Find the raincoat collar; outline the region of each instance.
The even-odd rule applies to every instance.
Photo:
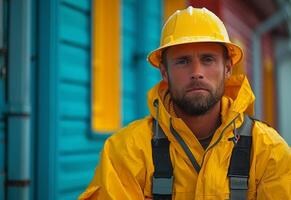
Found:
[[[221,102],[222,104],[222,109],[221,113],[222,119],[222,125],[228,123],[236,117],[239,116],[239,120],[238,126],[240,125],[243,119],[243,112],[253,117],[254,113],[254,103],[255,97],[246,76],[244,75],[237,75],[235,76],[231,76],[225,83],[225,88],[224,95]],[[148,106],[151,114],[160,124],[164,124],[164,126],[169,127],[170,118],[174,119],[177,121],[182,121],[181,119],[176,117],[171,107],[170,102],[171,102],[170,95],[168,91],[168,85],[163,81],[161,81],[148,92]],[[157,98],[159,102],[158,110],[159,108],[159,116],[156,115],[156,109],[153,104],[153,103]],[[178,122],[183,123],[184,122]]]

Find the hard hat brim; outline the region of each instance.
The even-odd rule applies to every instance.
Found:
[[[157,68],[159,68],[159,66],[161,62],[161,57],[162,51],[169,47],[175,46],[178,45],[194,43],[219,43],[223,45],[228,49],[228,53],[232,63],[232,65],[235,65],[241,61],[243,57],[243,51],[240,46],[230,42],[220,41],[206,40],[204,41],[198,41],[188,42],[190,41],[180,42],[182,41],[173,44],[169,44],[156,49],[148,54],[147,59],[150,64]]]

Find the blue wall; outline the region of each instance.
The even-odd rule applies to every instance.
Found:
[[[65,0],[58,2],[41,1],[40,6],[39,41],[39,75],[38,79],[40,86],[37,94],[39,105],[38,114],[39,118],[37,135],[39,134],[37,156],[38,160],[36,168],[38,169],[36,195],[37,199],[75,199],[86,188],[93,176],[94,170],[99,159],[99,153],[106,137],[90,137],[91,127],[91,67],[90,63],[91,37],[91,1],[82,1]],[[122,116],[124,125],[137,118],[147,115],[146,96],[147,90],[160,80],[159,71],[149,66],[146,61],[146,56],[149,51],[158,46],[159,34],[161,23],[161,2],[155,0],[143,2],[139,1],[129,1],[125,0],[122,4],[122,57]]]
[[[88,134],[91,130],[90,125],[90,119],[91,113],[90,109],[91,93],[91,65],[90,61],[91,39],[91,5],[90,1],[75,1],[62,1],[59,10],[59,35],[59,41],[58,45],[59,51],[59,60],[58,64],[59,74],[58,81],[59,103],[58,112],[59,110],[58,129],[58,141],[57,164],[56,169],[58,178],[57,199],[75,199],[88,183],[92,176],[98,157],[99,152],[103,141],[99,141],[88,138]]]
[[[90,0],[85,1],[65,0],[31,0],[31,27],[30,78],[31,115],[30,122],[30,163],[31,181],[29,198],[47,200],[55,199],[66,200],[76,199],[79,195],[88,185],[93,176],[104,141],[108,136],[100,135],[92,138],[91,129],[91,16],[92,9]],[[121,33],[122,87],[122,121],[123,125],[148,114],[146,94],[149,89],[160,80],[159,71],[148,64],[146,58],[149,51],[157,47],[159,42],[159,33],[161,28],[162,12],[162,1],[150,0],[144,2],[137,0],[124,0],[121,5],[122,13]],[[4,185],[5,174],[4,169],[5,159],[5,129],[3,113],[4,109],[4,82],[0,78],[0,199],[4,199],[5,190]]]
[[[123,0],[122,9],[122,85],[122,111],[123,123],[124,125],[138,118],[143,117],[148,114],[147,101],[147,91],[161,79],[160,77],[159,70],[152,67],[147,63],[146,58],[148,53],[159,46],[159,38],[162,22],[162,6],[161,1],[151,0],[143,1],[127,0]]]
[[[91,67],[90,62],[91,40],[91,1],[75,1],[64,0],[62,1],[40,1],[39,44],[39,70],[38,79],[40,86],[37,94],[39,105],[38,114],[39,118],[38,127],[38,159],[36,168],[38,168],[36,192],[37,199],[76,199],[79,194],[88,184],[93,174],[98,158],[98,154],[104,141],[90,138],[88,133],[91,131],[91,108],[90,104],[91,100]]]

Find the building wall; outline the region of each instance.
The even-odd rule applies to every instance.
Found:
[[[0,68],[1,72],[0,79],[0,199],[4,199],[5,191],[5,180],[6,176],[5,172],[6,160],[5,156],[6,152],[6,142],[7,144],[6,135],[6,130],[7,132],[5,121],[5,106],[7,98],[6,96],[7,94],[6,86],[7,88],[6,75],[2,73],[7,70],[7,42],[8,44],[7,38],[8,18],[7,3],[3,1],[0,1]],[[4,68],[5,66],[6,70]]]
[[[77,1],[63,0],[61,1],[40,1],[39,6],[39,24],[37,33],[39,40],[37,69],[38,67],[37,80],[39,87],[36,96],[38,104],[36,113],[37,117],[37,146],[35,150],[37,155],[36,167],[36,199],[76,199],[80,193],[88,184],[92,176],[98,160],[99,152],[103,144],[103,140],[98,141],[89,137],[89,133],[91,130],[91,108],[90,104],[91,100],[91,63],[90,59],[91,37],[91,1]]]
[[[291,140],[290,121],[291,105],[290,107],[291,97],[291,92],[290,94],[291,88],[290,82],[291,72],[291,61],[290,57],[291,51],[291,46],[287,45],[290,41],[291,40],[281,39],[277,41],[276,42],[276,64],[277,68],[275,69],[277,77],[278,87],[277,86],[278,104],[278,108],[279,112],[278,117],[278,126],[279,130],[282,135],[286,140],[288,143],[290,147],[291,145]]]
[[[159,37],[162,24],[162,2],[153,0],[145,1],[124,0],[122,6],[122,50],[121,61],[122,59],[122,113],[123,125],[127,124],[135,119],[143,117],[149,113],[147,107],[147,91],[160,80],[159,70],[152,67],[147,63],[146,58],[148,53],[159,45]]]
[[[279,110],[280,114],[279,119],[279,128],[280,132],[287,142],[288,142],[289,146],[291,146],[291,141],[290,122],[290,115],[291,111],[290,107],[291,95],[290,91],[291,91],[290,79],[291,71],[290,62],[291,64],[291,59],[289,58],[280,63],[280,66],[278,70],[278,84],[279,92],[278,90],[280,101],[278,105],[279,105]]]
[[[31,1],[31,29],[29,30],[31,43],[31,49],[29,53],[30,71],[30,87],[31,107],[30,125],[29,169],[30,173],[29,199],[75,199],[88,185],[93,176],[104,141],[110,135],[99,135],[91,132],[91,99],[92,87],[91,48],[92,44],[91,35],[92,0],[83,1],[65,0],[58,1],[52,0]],[[120,114],[123,126],[135,119],[143,117],[148,113],[147,108],[146,91],[160,80],[159,71],[149,66],[146,61],[147,53],[158,46],[162,17],[162,2],[153,0],[144,2],[132,0],[125,0],[120,3],[122,24],[118,24],[122,31],[122,54],[120,55],[122,72],[121,85],[122,110]],[[6,177],[5,164],[8,159],[6,149],[5,106],[5,80],[0,78],[0,191],[0,199],[4,199],[6,191],[5,184]],[[0,48],[4,47],[3,33],[8,31],[8,26],[0,26]],[[1,24],[4,14],[2,1],[0,1],[1,17]],[[4,59],[1,52],[0,62],[2,67]],[[19,69],[15,68],[11,73],[17,73]],[[18,143],[22,138],[14,138]],[[21,164],[17,167],[21,171]]]
[[[4,195],[5,177],[5,167],[4,169],[5,163],[5,134],[4,129],[5,125],[4,124],[4,120],[2,116],[1,115],[0,122],[0,174],[1,172],[0,179],[0,199],[4,199]]]
[[[223,20],[230,34],[230,37],[232,41],[241,45],[244,50],[245,55],[243,61],[235,67],[236,68],[234,71],[239,73],[241,72],[246,73],[248,77],[252,86],[253,86],[254,79],[258,79],[260,77],[254,77],[253,58],[253,34],[255,30],[264,20],[259,18],[258,13],[247,3],[243,1],[228,1],[222,1],[221,12]],[[271,32],[266,32],[261,39],[261,61],[262,65],[260,70],[261,76],[259,80],[261,80],[261,87],[256,96],[261,95],[261,102],[255,101],[256,108],[261,108],[262,112],[261,120],[265,121],[269,124],[276,128],[277,128],[277,112],[276,95],[276,85],[275,74],[271,72],[274,64],[274,49],[273,42],[274,38]]]
[[[241,71],[245,72],[248,76],[251,83],[253,78],[252,75],[252,35],[254,28],[259,21],[255,13],[250,8],[247,4],[242,1],[222,1],[221,12],[221,17],[224,22],[227,29],[230,35],[230,39],[239,44],[243,49],[245,54],[242,62],[240,67],[242,68]]]
[[[4,199],[4,195],[5,167],[5,144],[6,146],[5,137],[5,128],[4,115],[5,97],[5,93],[6,89],[5,85],[5,81],[4,77],[0,74],[0,199]],[[4,50],[6,46],[7,41],[5,41],[5,19],[4,5],[2,1],[0,1],[0,63],[1,71],[3,66],[5,66],[6,55]]]
[[[39,7],[40,18],[38,31],[39,43],[39,56],[37,80],[40,85],[36,96],[39,106],[36,112],[38,116],[37,123],[37,146],[35,150],[37,155],[36,170],[36,199],[75,199],[88,185],[93,176],[95,168],[99,159],[99,154],[105,140],[110,135],[99,135],[91,130],[91,55],[91,16],[92,12],[91,1],[83,1],[64,0],[60,1],[41,1]],[[159,80],[158,70],[149,67],[146,63],[146,54],[149,50],[158,45],[158,40],[161,21],[156,19],[161,17],[161,3],[157,1],[148,1],[143,4],[139,1],[130,1],[124,0],[121,5],[122,11],[122,54],[119,58],[122,58],[122,113],[124,125],[135,119],[145,116],[147,112],[145,92]]]
[[[91,108],[90,104],[91,100],[91,59],[90,55],[91,43],[91,1],[62,1],[59,6],[59,40],[57,40],[58,56],[58,61],[57,66],[58,72],[57,83],[57,92],[59,97],[57,111],[59,113],[57,126],[58,130],[57,135],[57,141],[58,151],[56,157],[57,162],[56,165],[57,187],[56,192],[57,199],[75,199],[78,195],[84,186],[86,186],[92,175],[98,159],[98,154],[102,146],[102,142],[88,138],[88,134],[91,130]]]

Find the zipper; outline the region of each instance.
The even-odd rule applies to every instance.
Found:
[[[208,147],[204,153],[202,160],[201,167],[202,168],[204,161],[206,155],[208,151],[218,144],[222,138],[227,128],[238,118],[240,114],[239,114],[232,120],[231,121],[231,122],[225,126],[225,127],[222,131],[219,137],[212,145]]]

